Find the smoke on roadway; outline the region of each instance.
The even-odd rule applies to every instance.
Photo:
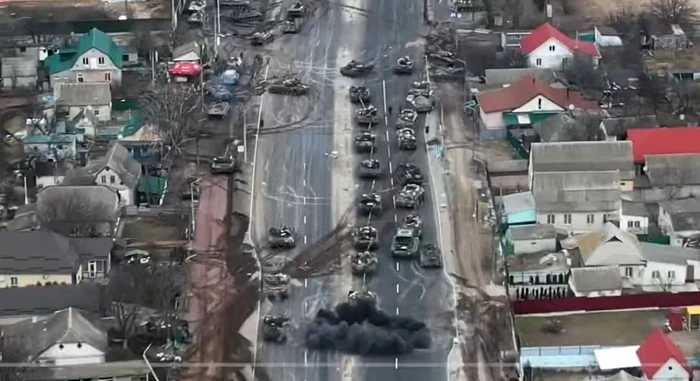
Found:
[[[337,350],[352,354],[365,355],[398,355],[411,353],[416,349],[429,349],[432,343],[432,339],[426,324],[410,317],[397,315],[390,315],[376,307],[375,302],[364,300],[358,300],[351,303],[340,303],[333,310],[321,309],[305,331],[305,342],[308,349],[321,350]]]

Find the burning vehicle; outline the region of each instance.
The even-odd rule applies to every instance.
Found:
[[[368,225],[359,227],[353,230],[352,235],[354,247],[359,250],[371,250],[379,248],[378,233],[377,229],[373,227]]]
[[[286,226],[283,226],[279,228],[273,227],[269,229],[268,242],[268,246],[271,248],[276,248],[291,249],[296,247],[296,235],[295,230]]]
[[[274,274],[265,274],[263,277],[264,291],[266,295],[270,300],[274,300],[278,299],[283,300],[287,299],[289,296],[289,281],[290,279],[288,275],[280,273]]]
[[[375,272],[378,265],[378,259],[376,255],[372,252],[368,251],[358,252],[354,254],[351,259],[351,263],[352,273],[356,275],[367,275],[371,274]]]

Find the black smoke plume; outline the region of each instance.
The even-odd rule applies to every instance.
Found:
[[[426,324],[410,317],[397,315],[390,315],[376,307],[374,302],[366,300],[359,300],[349,303],[340,303],[333,310],[321,309],[305,331],[305,341],[307,348],[315,350],[337,350],[352,354],[365,355],[399,355],[411,353],[416,349],[429,349],[432,343],[431,336]]]

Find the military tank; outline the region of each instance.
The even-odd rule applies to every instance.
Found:
[[[420,186],[413,184],[408,184],[402,188],[402,189],[396,197],[396,207],[401,208],[407,209],[411,209],[415,208],[424,201],[424,189]]]
[[[420,252],[419,265],[424,268],[442,268],[442,261],[441,250],[436,246],[432,244],[426,244],[421,247]]]
[[[372,152],[375,147],[376,135],[368,132],[363,132],[356,135],[354,141],[354,146],[357,152],[363,153]]]
[[[277,94],[299,96],[308,94],[309,90],[308,86],[301,83],[300,79],[296,78],[285,79],[281,81],[271,83],[267,87],[268,92],[272,94]]]
[[[413,163],[400,163],[397,169],[399,180],[402,186],[409,184],[423,185],[424,178],[419,167]]]
[[[349,96],[351,103],[359,103],[368,104],[371,100],[371,92],[367,87],[363,86],[351,86],[349,89]]]
[[[407,129],[402,129],[398,131],[398,141],[400,150],[407,150],[412,151],[417,149],[417,140],[414,131],[411,129],[405,128]]]
[[[379,123],[379,118],[378,111],[375,106],[369,105],[369,106],[356,110],[355,120],[359,124],[364,124],[362,125],[371,124],[375,124]]]
[[[374,63],[361,63],[355,60],[351,60],[347,65],[341,67],[340,70],[341,75],[348,77],[358,77],[366,75],[374,69]]]
[[[274,274],[264,274],[263,279],[264,291],[266,295],[270,300],[274,300],[278,299],[283,300],[287,299],[289,295],[289,276],[285,274],[279,273]]]
[[[409,56],[405,56],[398,59],[393,69],[394,73],[399,74],[412,74],[414,67],[414,63]]]
[[[269,248],[277,248],[290,249],[296,247],[296,235],[295,230],[286,226],[283,226],[279,228],[273,227],[269,229],[268,244]]]
[[[423,223],[421,217],[416,214],[411,214],[407,215],[403,218],[402,222],[401,227],[407,229],[412,229],[414,236],[422,237],[422,231]]]
[[[378,298],[376,293],[368,290],[358,291],[350,290],[348,293],[348,302],[352,304],[353,303],[369,303],[373,305],[377,302]]]
[[[380,164],[379,160],[375,159],[366,159],[361,161],[359,165],[358,174],[360,178],[371,179],[375,179],[379,177],[382,173]]]
[[[369,194],[364,194],[360,196],[357,202],[357,206],[360,213],[364,215],[368,215],[371,213],[375,214],[380,213],[382,209],[381,196],[375,193]]]
[[[371,226],[361,226],[353,230],[352,235],[354,247],[359,250],[368,250],[377,249],[379,246],[378,237],[378,233],[377,229]]]
[[[378,258],[373,252],[367,251],[354,253],[352,257],[351,262],[352,273],[356,275],[368,275],[373,273],[376,271],[378,264]]]
[[[414,128],[415,122],[418,116],[415,110],[411,109],[402,109],[399,114],[396,124],[396,129],[410,128]]]
[[[274,325],[263,324],[262,330],[263,334],[263,339],[265,342],[281,344],[285,343],[287,340],[287,336],[281,327]]]

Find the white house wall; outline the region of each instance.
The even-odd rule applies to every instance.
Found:
[[[95,364],[103,363],[105,360],[104,353],[90,345],[85,343],[80,343],[80,347],[78,347],[78,343],[66,343],[62,344],[56,344],[37,357],[38,361],[46,360],[51,361],[55,361],[56,366]]]
[[[528,55],[527,60],[530,67],[558,69],[562,66],[562,59],[567,58],[571,61],[573,54],[567,47],[557,40],[553,38],[551,38],[542,44],[536,49]],[[550,46],[554,46],[554,51],[550,51]],[[537,59],[541,60],[540,65],[537,65]]]
[[[585,232],[594,231],[602,228],[605,224],[604,220],[607,213],[603,212],[581,213],[548,213],[538,212],[536,218],[537,222],[541,224],[548,224],[548,215],[555,215],[555,222],[552,224],[557,228],[563,229],[570,232]],[[571,214],[571,224],[564,224],[564,214]],[[587,215],[593,215],[593,224],[588,223]]]
[[[62,183],[64,179],[64,176],[42,176],[36,178],[36,186],[39,187],[46,187],[51,186],[58,185]]]
[[[643,274],[643,285],[651,286],[654,285],[682,285],[686,283],[685,280],[686,276],[687,266],[667,263],[651,262],[647,262],[647,266]],[[660,275],[659,279],[661,283],[656,282],[653,278],[653,271],[658,271]],[[675,273],[673,278],[669,280],[668,274],[669,270]]]
[[[651,380],[668,381],[687,381],[690,379],[690,375],[684,367],[674,358],[669,358],[662,367],[661,366]]]
[[[489,130],[498,130],[505,129],[506,125],[501,112],[497,112],[487,113],[480,109],[480,117],[482,124],[482,126]]]
[[[544,96],[538,95],[523,105],[516,109],[512,110],[513,113],[526,113],[542,111],[563,111],[564,109]],[[540,105],[540,100],[541,102],[541,108]]]
[[[93,105],[92,108],[98,111],[97,119],[102,122],[111,121],[111,107],[108,103],[108,105]],[[72,120],[85,109],[87,105],[83,106],[73,106],[69,108],[69,119]]]
[[[134,190],[129,188],[121,182],[120,176],[110,169],[104,169],[103,171],[99,172],[95,178],[96,185],[104,185],[112,189],[116,190],[119,194],[121,198],[121,205],[132,205],[134,201]],[[113,183],[111,182],[112,176],[114,176],[115,182]]]
[[[636,216],[626,216],[621,214],[620,219],[620,228],[624,231],[629,232],[635,234],[647,234],[648,230],[649,221],[648,217]],[[635,227],[635,222],[639,222],[639,227]],[[633,225],[630,227],[630,223]]]

